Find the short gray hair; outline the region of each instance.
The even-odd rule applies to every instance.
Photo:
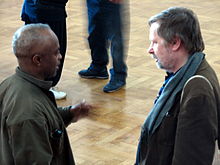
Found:
[[[46,24],[36,23],[38,24],[31,24],[25,25],[19,28],[14,34],[12,42],[13,51],[16,56],[16,57],[20,57],[27,56],[31,54],[31,51],[36,42],[38,42],[44,38],[43,34],[42,36],[42,31],[49,30],[50,30],[50,27]]]
[[[171,43],[175,37],[179,37],[182,42],[185,48],[188,52],[190,54],[192,54],[196,52],[202,52],[205,48],[202,36],[198,19],[196,15],[192,10],[182,7],[171,7],[154,16],[153,16],[149,19],[148,23],[150,26],[155,22],[156,22],[160,25],[157,32],[159,36],[163,38],[167,43]]]

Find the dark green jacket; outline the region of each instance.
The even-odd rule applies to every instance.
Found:
[[[3,81],[0,85],[0,132],[1,130],[0,139],[0,165],[29,165],[33,164],[38,165],[75,165],[70,145],[65,127],[70,123],[71,119],[69,113],[69,108],[57,108],[53,94],[48,90],[51,86],[51,82],[43,81],[37,79],[21,71],[17,68],[15,74]]]

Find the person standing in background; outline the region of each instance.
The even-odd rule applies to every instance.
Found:
[[[48,24],[57,36],[59,41],[60,47],[60,52],[62,56],[62,57],[59,70],[57,72],[56,76],[51,78],[50,80],[54,81],[53,82],[52,88],[50,90],[54,93],[56,99],[62,99],[66,97],[66,93],[64,92],[58,91],[53,88],[54,87],[56,86],[59,81],[61,76],[65,58],[67,43],[66,21],[66,19],[67,15],[65,7],[68,0],[24,0],[24,1],[21,14],[21,18],[25,23],[26,24],[37,23],[41,23]]]
[[[125,33],[129,28],[129,23],[127,18],[129,18],[129,13],[128,2],[122,2],[122,0],[87,0],[88,18],[88,31],[89,35],[88,40],[91,51],[91,57],[92,61],[88,69],[81,70],[78,73],[80,77],[89,79],[93,78],[102,79],[108,79],[109,76],[107,68],[107,65],[109,61],[108,52],[108,48],[110,44],[110,51],[112,58],[112,67],[110,70],[111,77],[109,83],[103,87],[103,92],[113,92],[118,90],[122,88],[126,84],[127,72],[127,66],[125,61],[126,59],[128,39]]]

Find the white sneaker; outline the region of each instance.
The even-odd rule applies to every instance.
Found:
[[[66,95],[68,95],[64,92],[55,90],[54,88],[51,88],[50,91],[53,92],[54,95],[56,100],[58,100],[66,98]]]

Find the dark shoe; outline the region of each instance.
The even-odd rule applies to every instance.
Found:
[[[113,92],[118,90],[122,88],[126,83],[125,81],[117,80],[113,80],[115,81],[111,81],[106,85],[104,86],[103,91],[107,93]]]
[[[109,75],[108,74],[107,69],[104,69],[100,71],[96,71],[89,68],[88,69],[82,70],[78,72],[79,76],[83,78],[91,79],[95,78],[100,79],[108,79]]]

